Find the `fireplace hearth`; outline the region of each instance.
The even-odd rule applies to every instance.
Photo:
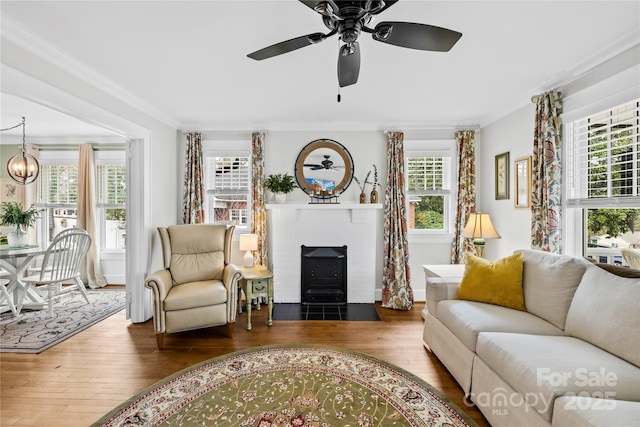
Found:
[[[334,247],[326,246],[309,246],[301,245],[301,304],[306,305],[347,305],[347,246]]]

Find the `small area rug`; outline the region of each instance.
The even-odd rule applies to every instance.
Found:
[[[41,310],[23,310],[17,318],[11,311],[0,314],[0,352],[39,353],[66,339],[121,310],[125,307],[125,290],[109,289],[107,290],[88,290],[89,305],[78,292],[63,296],[59,302],[55,303],[53,317],[49,317],[47,309]]]
[[[257,427],[285,426],[352,427],[387,426],[476,426],[474,422],[444,396],[417,377],[397,367],[363,354],[337,348],[303,345],[259,347],[211,359],[181,371],[158,382],[119,406],[97,422],[94,426],[184,426],[191,425]]]

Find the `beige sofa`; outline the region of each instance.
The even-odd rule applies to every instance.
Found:
[[[472,404],[477,405],[492,426],[613,426],[640,426],[640,278],[621,277],[583,259],[525,249],[523,256],[523,290],[527,311],[520,311],[500,306],[455,299],[459,280],[433,277],[427,278],[427,309],[423,337],[424,345],[440,359],[461,386]]]

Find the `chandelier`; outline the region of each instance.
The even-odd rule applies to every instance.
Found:
[[[7,169],[8,173],[13,180],[19,184],[26,185],[34,182],[37,178],[39,174],[39,164],[34,156],[26,152],[25,133],[25,117],[22,117],[22,122],[14,126],[0,130],[3,131],[11,130],[22,126],[22,144],[21,153],[17,154],[10,158],[7,164]]]

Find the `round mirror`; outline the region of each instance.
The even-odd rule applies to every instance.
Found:
[[[327,139],[320,139],[311,142],[302,149],[297,158],[295,166],[295,175],[298,186],[309,195],[321,198],[328,198],[340,194],[345,191],[352,181],[354,169],[353,160],[348,150],[338,142]]]

